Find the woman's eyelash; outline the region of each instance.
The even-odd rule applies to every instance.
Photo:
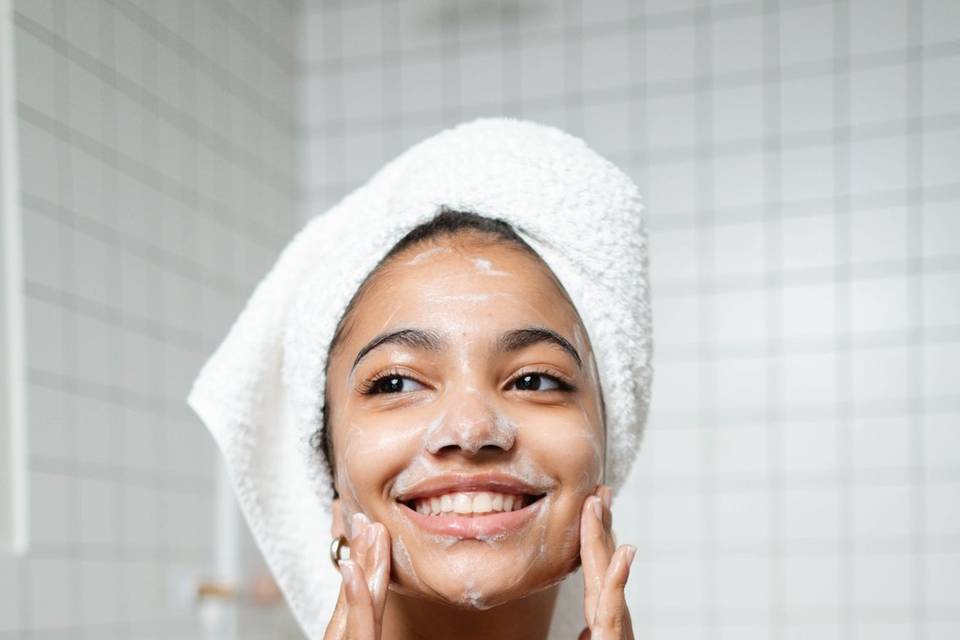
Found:
[[[378,390],[381,382],[395,378],[413,379],[412,377],[395,370],[390,370],[374,378],[365,382],[361,385],[359,390],[362,395],[375,395],[394,392],[384,392]]]
[[[565,381],[563,377],[548,370],[540,369],[534,369],[522,372],[513,377],[510,381],[510,387],[523,378],[534,375],[547,378],[555,382],[558,388],[547,391],[573,392],[577,390],[575,386]],[[376,395],[383,394],[387,395],[401,392],[379,391],[381,382],[396,378],[407,379],[420,383],[413,378],[398,371],[388,371],[362,384],[359,390],[362,395]]]
[[[553,381],[557,384],[558,388],[549,391],[572,392],[576,391],[576,387],[566,381],[563,377],[548,370],[540,369],[534,369],[522,372],[514,377],[510,382],[511,388],[517,381],[529,376],[534,375],[544,377]]]

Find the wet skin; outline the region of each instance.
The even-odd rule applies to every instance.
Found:
[[[339,500],[335,501],[333,535],[346,535],[383,561],[365,575],[375,599],[386,600],[387,619],[411,618],[410,603],[421,602],[466,614],[527,602],[548,618],[556,596],[555,586],[581,563],[580,539],[589,496],[601,494],[604,446],[599,384],[592,350],[580,317],[546,266],[521,248],[468,233],[419,244],[394,257],[373,279],[348,319],[348,329],[328,360],[327,397]],[[524,496],[522,510],[498,514],[420,514],[412,497],[437,478],[446,479],[443,490],[491,489]],[[611,564],[612,540],[597,542],[607,548],[605,564]]]

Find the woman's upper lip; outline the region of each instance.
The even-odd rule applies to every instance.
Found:
[[[395,496],[397,501],[406,501],[454,492],[483,491],[520,495],[524,494],[537,495],[543,494],[552,488],[551,486],[536,486],[518,477],[509,474],[497,472],[486,472],[471,474],[461,474],[453,473],[437,475],[416,483]]]

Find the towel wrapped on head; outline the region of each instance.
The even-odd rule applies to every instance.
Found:
[[[242,511],[289,605],[309,639],[321,639],[337,598],[340,576],[329,563],[331,476],[321,453],[313,446],[322,418],[328,345],[353,294],[378,262],[404,234],[447,207],[505,220],[541,256],[567,290],[584,323],[595,354],[606,411],[606,484],[620,488],[638,451],[649,408],[652,373],[652,317],[649,299],[648,252],[641,197],[634,181],[579,139],[552,127],[510,118],[483,118],[445,130],[409,148],[328,211],[315,217],[294,237],[252,295],[221,345],[202,367],[187,400],[211,432],[224,457]],[[583,617],[559,605],[553,631],[559,637],[577,637]],[[567,579],[575,598],[578,581]]]

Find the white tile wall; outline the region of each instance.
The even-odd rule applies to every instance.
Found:
[[[291,0],[100,1],[24,0],[14,5],[23,192],[29,412],[32,550],[22,559],[0,558],[0,638],[200,638],[198,613],[182,603],[177,590],[185,578],[211,572],[214,554],[214,446],[185,403],[186,391],[203,361],[223,337],[236,311],[298,225],[297,104],[294,98],[299,68],[294,35],[299,6]],[[277,637],[284,621],[277,619],[271,632],[252,621],[242,637]]]
[[[474,114],[505,114],[552,123],[582,137],[633,175],[645,193],[649,217],[657,351],[654,402],[645,449],[617,508],[620,537],[640,544],[629,591],[638,638],[950,638],[960,636],[960,506],[960,367],[960,170],[956,161],[960,130],[960,11],[952,0],[643,1],[487,3],[460,1],[340,0],[309,3],[304,20],[305,215],[322,212],[408,145]]]

